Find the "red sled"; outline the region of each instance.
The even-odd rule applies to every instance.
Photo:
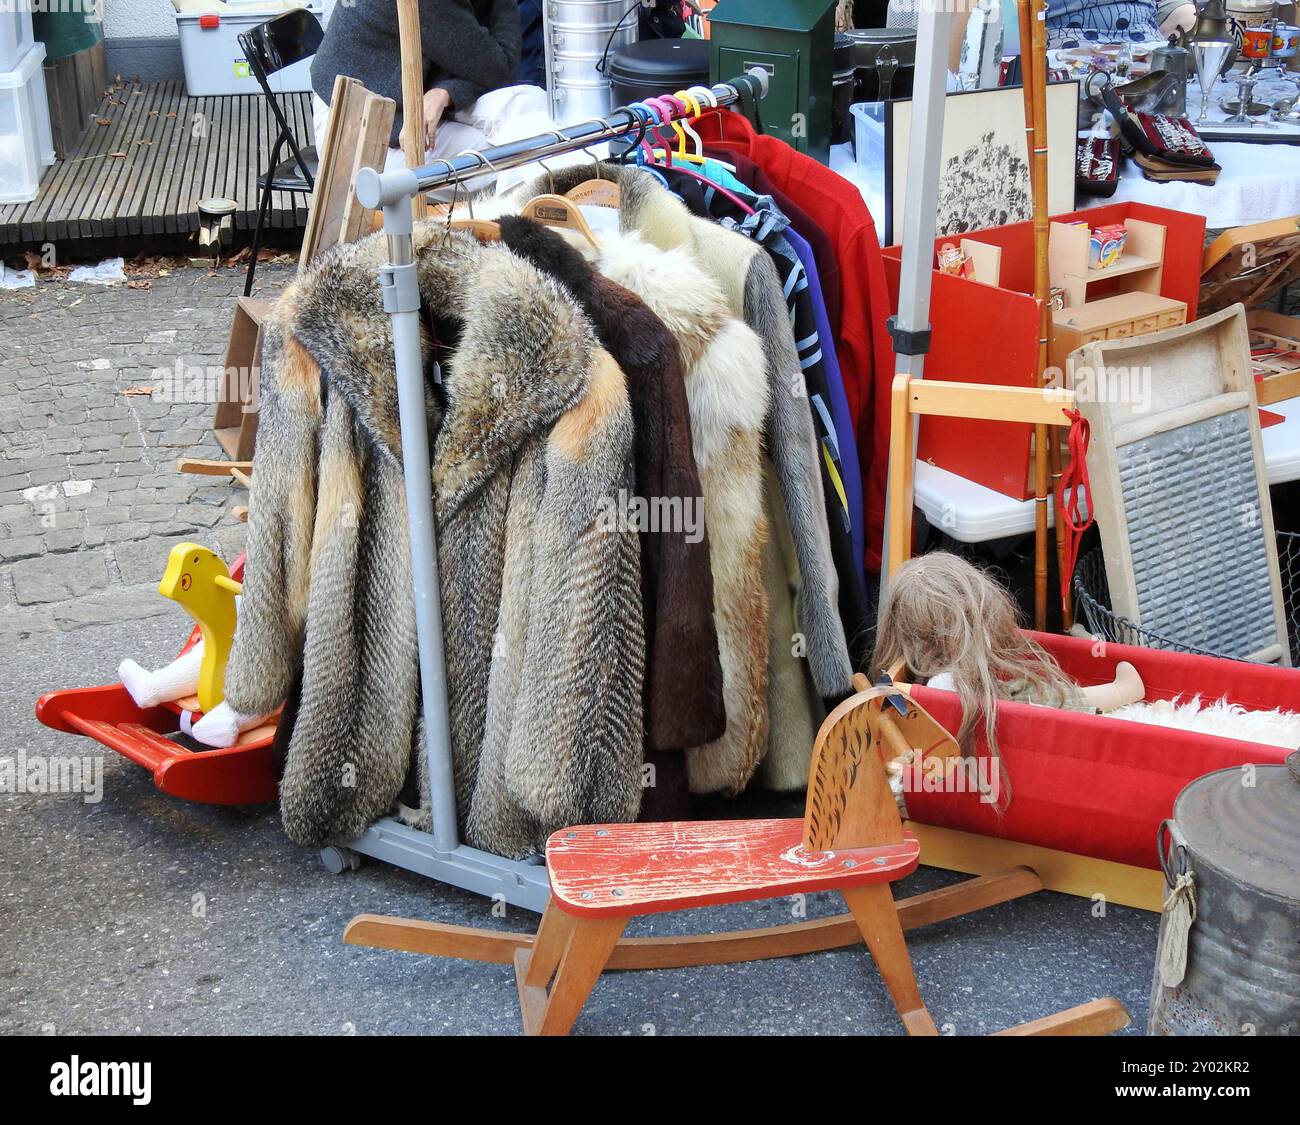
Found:
[[[236,745],[228,748],[205,748],[179,732],[179,716],[183,709],[200,715],[195,697],[148,708],[139,708],[121,683],[104,686],[58,690],[42,696],[36,704],[36,717],[42,724],[55,730],[87,736],[152,772],[157,789],[174,797],[207,804],[236,805],[264,803],[278,799],[278,783],[272,761],[272,745],[276,728],[276,717],[241,734]],[[194,626],[178,655],[188,651],[199,639],[199,628]],[[241,555],[229,570],[235,580],[242,578],[244,559]]]
[[[1055,866],[1060,878],[1048,871],[1045,886],[1087,897],[1102,892],[1111,900],[1157,909],[1164,892],[1157,833],[1182,789],[1195,778],[1222,768],[1283,762],[1292,749],[1207,734],[1019,703],[1001,702],[997,718],[999,748],[1011,788],[1010,803],[1001,813],[976,792],[908,791],[905,796],[910,822],[922,842],[922,863],[975,873],[1021,862],[1041,873]],[[1300,672],[1292,669],[1046,634],[1029,633],[1059,660],[1066,674],[1083,686],[1113,681],[1119,661],[1131,662],[1142,676],[1148,702],[1200,695],[1206,705],[1223,697],[1250,710],[1300,710]],[[909,689],[914,699],[950,732],[958,731],[962,708],[955,693],[917,686]],[[976,755],[988,758],[981,739]]]

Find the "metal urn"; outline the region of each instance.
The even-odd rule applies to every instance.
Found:
[[[1185,37],[1185,43],[1191,54],[1201,92],[1201,107],[1198,120],[1205,121],[1210,106],[1214,82],[1235,62],[1238,46],[1234,33],[1234,22],[1227,15],[1225,0],[1206,0],[1199,8],[1196,25]]]
[[[1188,784],[1176,799],[1173,816],[1160,831],[1160,857],[1171,892],[1162,918],[1148,1029],[1154,1035],[1300,1035],[1300,751],[1296,751],[1282,764],[1245,765],[1212,772]]]

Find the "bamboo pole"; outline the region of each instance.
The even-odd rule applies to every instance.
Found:
[[[1033,206],[1034,252],[1034,293],[1039,309],[1039,332],[1036,378],[1036,387],[1043,388],[1048,358],[1048,334],[1050,325],[1048,255],[1046,108],[1046,59],[1045,12],[1042,0],[1018,0],[1021,52],[1022,87]],[[1042,631],[1046,627],[1048,576],[1048,499],[1050,483],[1048,426],[1036,425],[1034,433],[1035,545],[1035,586],[1034,627]]]
[[[1042,209],[1036,216],[1036,253],[1042,279],[1036,275],[1037,296],[1041,303],[1041,321],[1039,367],[1044,376],[1040,378],[1038,385],[1043,386],[1050,356],[1054,324],[1050,307],[1051,285],[1049,267],[1049,241],[1050,219],[1047,201],[1049,186],[1048,159],[1048,132],[1046,55],[1047,43],[1044,0],[1032,0],[1036,10],[1033,23],[1035,90],[1035,124],[1041,135],[1041,159]],[[1055,428],[1048,428],[1047,435],[1050,479],[1049,496],[1055,497],[1062,474],[1061,434]],[[1058,573],[1063,576],[1066,568],[1067,543],[1068,535],[1061,513],[1057,511],[1055,525],[1055,542]],[[1062,629],[1068,632],[1073,623],[1071,603],[1068,588],[1061,598]],[[1059,385],[1064,389],[1064,371]]]
[[[397,0],[401,65],[403,126],[400,138],[403,154],[408,167],[418,167],[424,165],[423,60],[418,0]],[[418,193],[412,198],[413,216],[417,221],[426,216],[427,202],[423,195]]]

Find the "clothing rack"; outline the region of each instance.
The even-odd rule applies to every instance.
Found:
[[[644,131],[647,118],[636,109],[621,107],[602,118],[476,152],[469,152],[425,166],[380,172],[363,167],[355,178],[356,197],[364,208],[382,209],[389,261],[378,270],[383,303],[392,323],[425,730],[432,831],[427,833],[386,817],[354,840],[327,845],[321,853],[326,868],[337,873],[357,866],[363,854],[520,907],[542,912],[550,893],[541,857],[532,862],[509,859],[465,845],[459,838],[448,708],[426,414],[424,373],[420,344],[420,298],[413,249],[413,199],[431,190]],[[768,73],[757,67],[742,76],[710,88],[718,106],[734,106],[744,98],[761,99],[768,91]],[[662,124],[690,115],[684,109],[660,120]]]

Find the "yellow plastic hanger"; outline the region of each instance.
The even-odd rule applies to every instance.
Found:
[[[694,140],[694,159],[701,161],[704,160],[702,139],[690,125],[689,119],[683,119],[680,123],[682,130]],[[673,96],[687,104],[692,118],[699,116],[701,110],[700,103],[690,91],[678,91]],[[683,159],[689,158],[682,152]]]

